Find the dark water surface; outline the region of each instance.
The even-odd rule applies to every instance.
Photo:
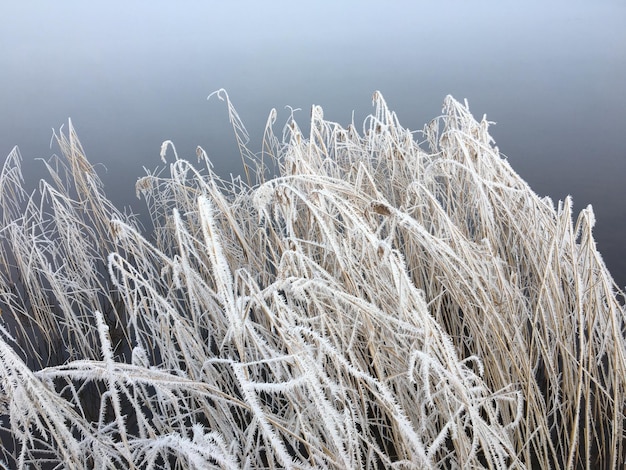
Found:
[[[171,138],[182,158],[194,159],[197,144],[206,149],[219,174],[240,173],[239,157],[230,131],[224,103],[205,98],[218,88],[226,88],[252,136],[251,149],[259,150],[262,130],[271,107],[278,108],[277,134],[290,113],[285,107],[303,108],[296,115],[305,129],[311,103],[322,105],[326,118],[348,125],[353,118],[358,125],[371,110],[371,92],[379,89],[404,126],[415,130],[440,113],[442,100],[449,93],[459,100],[467,98],[477,119],[485,114],[498,124],[490,129],[500,149],[536,192],[558,200],[571,193],[577,211],[592,203],[597,217],[596,241],[618,284],[626,286],[626,30],[626,3],[620,0],[531,2],[444,1],[428,6],[406,6],[407,2],[256,2],[62,1],[3,2],[0,11],[0,156],[5,157],[15,144],[21,148],[27,175],[41,177],[41,167],[34,158],[47,158],[57,150],[49,147],[52,128],[59,128],[70,116],[91,162],[105,164],[102,175],[109,196],[118,206],[131,205],[135,211],[146,210],[135,198],[134,183],[144,170],[158,167],[161,141]]]

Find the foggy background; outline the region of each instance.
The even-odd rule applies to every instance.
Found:
[[[172,139],[180,157],[194,161],[197,144],[206,149],[219,175],[239,174],[240,160],[228,122],[225,104],[216,99],[205,100],[211,92],[225,87],[251,135],[250,150],[260,150],[262,131],[271,108],[279,110],[275,131],[279,134],[290,113],[286,106],[303,109],[295,114],[300,126],[306,130],[311,104],[322,105],[326,118],[347,126],[353,117],[358,130],[371,108],[372,93],[379,89],[403,126],[416,131],[440,113],[444,97],[450,93],[458,100],[468,99],[473,116],[498,122],[490,130],[501,152],[539,195],[549,195],[556,201],[571,193],[576,213],[592,203],[597,217],[595,238],[609,268],[620,286],[626,286],[626,4],[623,0],[571,1],[478,1],[400,2],[192,1],[45,1],[1,2],[0,9],[0,157],[2,161],[17,144],[23,157],[26,177],[33,180],[44,175],[36,158],[48,158],[59,149],[50,143],[52,133],[71,118],[90,161],[97,166],[108,195],[118,207],[131,205],[135,212],[146,212],[142,201],[135,199],[134,182],[148,170],[163,166],[158,156],[162,141]]]

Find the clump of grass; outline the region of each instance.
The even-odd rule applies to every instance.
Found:
[[[625,350],[623,293],[615,285],[595,247],[591,206],[574,218],[570,198],[556,204],[537,196],[500,156],[488,132],[488,121],[475,121],[466,106],[446,97],[442,116],[427,124],[419,138],[399,124],[379,93],[374,94],[375,112],[365,121],[362,133],[325,120],[320,107],[312,107],[311,134],[305,138],[292,118],[278,139],[272,130],[276,113],[271,113],[259,156],[248,150],[245,129],[224,90],[216,94],[227,102],[248,179],[226,182],[213,173],[204,150],[198,147],[199,166],[175,156],[167,176],[151,173],[137,181],[137,194],[145,199],[154,228],[149,234],[110,203],[71,126],[57,137],[63,156],[47,163],[51,176],[31,195],[23,189],[18,151],[11,152],[0,175],[0,194],[3,218],[0,284],[4,328],[0,331],[0,399],[4,466],[23,468],[242,468],[620,468],[624,463]],[[174,144],[164,143],[162,158]]]

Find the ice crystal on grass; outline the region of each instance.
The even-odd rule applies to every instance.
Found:
[[[63,155],[45,163],[51,176],[30,196],[24,191],[17,148],[8,157],[0,174],[1,232],[0,306],[5,324],[0,330],[0,422],[3,447],[0,466],[23,468],[404,468],[620,468],[624,463],[625,350],[623,293],[616,287],[594,244],[592,208],[584,209],[575,221],[570,198],[556,204],[537,196],[499,154],[489,134],[487,119],[476,122],[465,105],[447,97],[442,116],[427,124],[420,136],[402,127],[379,93],[374,94],[374,112],[364,123],[363,134],[324,119],[321,107],[313,106],[309,138],[304,137],[292,116],[279,139],[272,130],[277,114],[271,111],[259,156],[249,150],[248,135],[225,90],[215,94],[226,103],[246,172],[246,182],[221,180],[212,170],[204,149],[197,148],[199,169],[177,154],[172,141],[163,142],[161,158],[171,146],[175,157],[166,170],[138,179],[137,194],[145,199],[154,229],[147,233],[110,203],[71,126],[56,136]]]

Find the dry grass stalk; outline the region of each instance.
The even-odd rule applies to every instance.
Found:
[[[575,222],[570,198],[558,204],[537,196],[500,156],[489,135],[487,121],[475,122],[466,106],[446,97],[442,116],[424,127],[422,144],[400,124],[379,93],[374,94],[375,113],[365,121],[363,135],[323,119],[322,109],[313,107],[309,139],[291,119],[280,140],[273,134],[274,112],[270,115],[259,159],[247,149],[247,133],[225,91],[217,94],[227,102],[249,183],[224,182],[208,168],[199,170],[176,155],[167,175],[150,174],[138,181],[137,192],[146,199],[155,230],[149,238],[107,200],[72,128],[58,139],[64,158],[48,163],[51,177],[31,196],[23,191],[18,152],[11,152],[0,176],[3,219],[0,288],[4,321],[0,346],[0,409],[6,442],[3,458],[6,466],[44,468],[65,464],[79,468],[381,468],[618,468],[624,465],[625,350],[623,293],[616,287],[594,244],[592,208],[583,209]],[[164,143],[162,157],[174,144]],[[281,174],[267,177],[272,166]],[[204,150],[197,155],[208,164]]]

